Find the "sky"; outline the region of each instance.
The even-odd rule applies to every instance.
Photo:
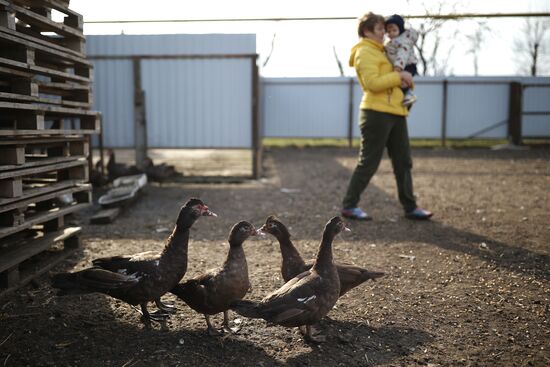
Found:
[[[437,8],[438,3],[444,3],[443,13],[449,12],[453,3],[458,13],[476,13],[550,11],[550,0],[476,0],[458,0],[454,1],[436,0],[415,1],[411,0],[377,1],[341,0],[337,1],[285,0],[268,1],[252,0],[213,1],[161,0],[152,1],[134,0],[71,0],[70,8],[84,15],[84,21],[111,20],[215,19],[224,18],[334,17],[358,17],[368,11],[384,15],[399,14],[418,15]],[[297,77],[336,76],[340,75],[334,52],[344,66],[344,75],[355,75],[354,70],[347,66],[350,48],[357,42],[356,20],[337,21],[280,21],[244,22],[98,24],[85,24],[84,34],[111,34],[250,33],[257,35],[257,51],[260,56],[261,75],[268,77]],[[478,75],[516,75],[518,67],[518,57],[514,52],[514,39],[520,37],[524,19],[501,18],[486,20],[483,41],[478,54]],[[479,25],[478,21],[467,20],[459,22],[449,22],[442,31],[441,62],[448,57],[447,75],[474,75],[473,56],[468,51],[470,44],[466,36],[473,34]],[[411,24],[418,28],[421,21],[412,20]],[[272,50],[268,64],[262,65]],[[550,30],[547,38],[550,47]],[[273,50],[271,45],[275,34]]]

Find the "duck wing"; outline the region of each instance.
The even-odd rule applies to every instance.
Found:
[[[127,291],[139,283],[145,274],[137,273],[127,275],[113,272],[97,267],[93,267],[74,273],[63,273],[55,274],[52,278],[52,286],[61,290],[65,293],[78,293],[99,292],[109,294],[116,292],[123,292]]]
[[[366,281],[371,279],[374,280],[381,277],[385,275],[383,272],[379,272],[369,271],[368,269],[357,266],[351,264],[341,263],[337,263],[336,265],[340,281],[340,297],[348,291],[356,287]]]
[[[210,287],[215,274],[213,271],[201,275],[197,277],[190,279],[183,283],[180,283],[170,290],[170,292],[182,300],[194,309],[199,307],[207,302],[208,294],[208,290]]]
[[[99,267],[110,271],[128,275],[138,272],[153,272],[157,266],[160,257],[160,253],[156,251],[148,251],[130,255],[123,255],[94,259],[92,262],[95,267]]]

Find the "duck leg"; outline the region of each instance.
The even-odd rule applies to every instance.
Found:
[[[306,325],[306,333],[305,338],[309,341],[316,343],[321,343],[326,341],[326,336],[322,335],[321,335],[318,333],[315,335],[312,334],[312,329],[313,329],[311,325]]]
[[[164,322],[169,316],[168,314],[157,311],[153,313],[149,313],[148,309],[147,308],[147,303],[141,303],[140,306],[141,310],[138,309],[138,311],[142,316],[142,320],[146,322],[154,321],[159,322]]]
[[[159,298],[155,300],[155,303],[158,309],[164,312],[169,314],[176,313],[176,307],[170,304],[163,303],[160,298]]]
[[[229,318],[228,313],[230,312],[226,310],[226,311],[223,312],[224,317],[223,322],[223,330],[224,330],[231,333],[237,333],[239,330],[240,332],[240,327],[235,327],[231,328],[229,325]]]
[[[224,332],[221,332],[215,328],[212,324],[210,320],[210,315],[204,314],[207,325],[207,331],[210,336],[218,336],[222,334]]]

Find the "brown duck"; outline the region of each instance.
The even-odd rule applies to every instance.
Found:
[[[147,309],[147,303],[153,300],[162,311],[170,311],[169,307],[161,303],[160,297],[174,287],[183,277],[187,269],[187,261],[189,234],[191,227],[200,216],[217,216],[199,199],[191,198],[181,209],[175,226],[162,253],[158,256],[143,256],[151,253],[143,253],[138,256],[119,256],[97,259],[93,261],[94,266],[74,273],[60,273],[52,276],[52,286],[61,290],[59,294],[76,294],[96,292],[100,292],[121,300],[133,306],[140,305],[144,321],[164,319],[167,315],[162,313],[150,314]]]
[[[301,273],[311,268],[315,260],[304,261],[296,248],[291,241],[291,236],[285,225],[278,219],[274,216],[269,216],[264,224],[258,231],[268,233],[276,237],[279,243],[282,257],[281,273],[284,280],[286,282]],[[383,276],[384,272],[378,272],[370,271],[364,268],[350,264],[337,262],[335,265],[338,271],[340,282],[340,296],[355,287],[370,279],[374,280]]]
[[[332,245],[334,237],[339,233],[347,229],[344,223],[340,217],[334,217],[326,224],[315,262],[311,268],[291,279],[280,288],[267,296],[260,302],[243,300],[232,303],[230,308],[243,316],[253,318],[262,318],[270,323],[288,327],[295,327],[306,326],[306,339],[317,342],[325,341],[323,336],[314,337],[311,333],[311,325],[315,324],[331,310],[339,298],[340,290],[340,282],[337,269],[333,262]]]
[[[170,292],[177,296],[190,306],[194,310],[204,315],[207,323],[207,330],[210,335],[220,335],[219,331],[214,328],[210,320],[210,316],[222,312],[224,316],[222,331],[230,331],[228,313],[229,307],[232,302],[242,299],[250,288],[246,258],[242,245],[245,240],[257,233],[253,225],[245,221],[241,221],[233,226],[228,239],[230,247],[227,257],[221,268],[212,269],[173,288]]]

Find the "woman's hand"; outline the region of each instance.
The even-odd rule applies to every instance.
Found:
[[[401,81],[401,85],[407,87],[411,87],[413,84],[413,79],[412,74],[406,71],[402,71],[398,74],[400,74]]]

